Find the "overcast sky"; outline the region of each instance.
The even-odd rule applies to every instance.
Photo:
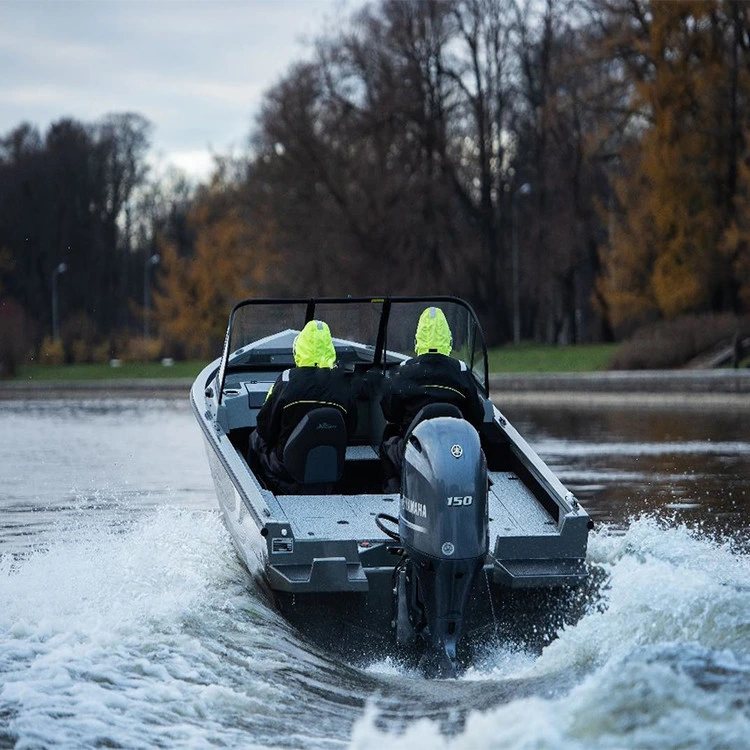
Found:
[[[66,115],[90,123],[110,112],[137,112],[153,122],[153,153],[159,163],[173,163],[201,177],[210,167],[210,153],[244,148],[264,91],[278,80],[290,63],[309,55],[309,42],[329,24],[362,4],[363,0],[0,0],[0,136],[25,120],[37,125],[44,132],[50,123]]]

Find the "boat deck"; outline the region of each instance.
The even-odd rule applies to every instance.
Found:
[[[384,540],[388,538],[375,526],[375,517],[379,512],[398,517],[399,495],[361,494],[357,495],[282,495],[269,498],[270,510],[277,520],[288,522],[296,539],[365,540]],[[545,536],[559,534],[557,524],[532,493],[513,472],[489,472],[492,482],[489,499],[490,538],[509,536]]]
[[[489,472],[491,483],[489,501],[490,531],[492,536],[533,536],[558,535],[557,523],[544,507],[536,498],[530,488],[525,485],[514,472]]]

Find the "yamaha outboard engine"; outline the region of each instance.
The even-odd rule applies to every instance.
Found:
[[[442,416],[419,422],[408,437],[404,456],[399,521],[399,534],[407,560],[397,585],[398,617],[402,643],[405,625],[409,631],[422,636],[426,645],[423,665],[426,671],[441,676],[455,676],[457,669],[456,647],[463,629],[467,603],[475,580],[488,552],[488,486],[486,462],[477,431],[463,419]]]

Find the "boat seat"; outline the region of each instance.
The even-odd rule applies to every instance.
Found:
[[[313,409],[304,415],[287,440],[283,453],[283,462],[286,469],[295,481],[305,485],[332,485],[340,480],[343,473],[347,443],[347,430],[341,411],[333,407],[321,407]]]

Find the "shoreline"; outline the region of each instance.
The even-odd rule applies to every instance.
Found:
[[[501,409],[503,405],[514,406],[584,409],[589,408],[665,409],[682,408],[704,408],[750,410],[750,370],[719,369],[715,370],[640,371],[621,371],[582,373],[562,373],[496,374],[490,376],[490,396]]]
[[[494,404],[502,411],[506,408],[523,407],[530,409],[549,409],[584,411],[588,409],[616,409],[633,411],[656,410],[690,409],[701,410],[711,409],[718,410],[750,411],[750,396],[743,394],[722,394],[686,392],[662,393],[637,392],[619,393],[568,391],[545,391],[516,393],[504,391],[491,390],[490,395]]]
[[[717,369],[713,370],[660,370],[590,372],[580,373],[538,373],[516,374],[505,373],[490,375],[490,390],[519,392],[536,391],[554,391],[625,393],[703,393],[750,394],[750,369]]]
[[[161,379],[122,379],[63,381],[0,381],[0,400],[40,400],[94,398],[126,398],[143,399],[150,398],[173,399],[188,399],[193,380],[188,378],[165,378]]]
[[[750,370],[659,371],[626,371],[622,372],[497,374],[490,376],[490,396],[501,409],[505,406],[592,408],[616,407],[625,408],[717,408],[750,409]],[[162,379],[122,379],[75,381],[0,381],[0,400],[102,399],[106,398],[161,399],[188,400],[192,380],[188,378]]]

